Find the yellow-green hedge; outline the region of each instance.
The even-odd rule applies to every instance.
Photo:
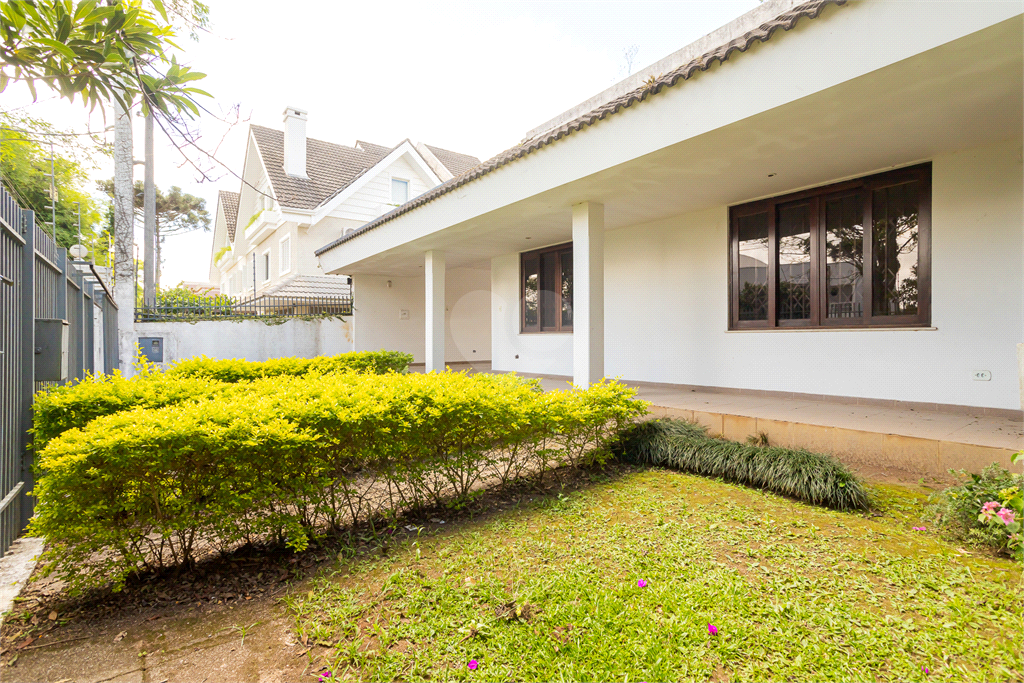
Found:
[[[237,359],[217,360],[203,356],[176,362],[165,373],[140,360],[137,374],[129,380],[118,373],[92,376],[85,381],[38,393],[33,404],[33,426],[36,448],[42,449],[49,440],[74,427],[83,427],[96,418],[137,407],[154,408],[181,402],[208,399],[229,389],[231,384],[267,377],[304,375],[351,371],[372,373],[405,372],[413,359],[410,354],[387,351],[346,353],[328,357],[275,359],[264,362],[251,362]]]
[[[304,547],[312,533],[427,503],[449,503],[469,498],[482,482],[504,483],[526,472],[605,459],[610,438],[647,409],[626,386],[611,381],[583,390],[541,392],[536,382],[509,375],[339,373],[257,379],[160,407],[137,407],[94,419],[81,429],[71,429],[52,439],[39,454],[38,502],[30,533],[45,536],[51,545],[44,564],[75,587],[111,581],[118,585],[140,568],[192,562],[201,543],[227,548],[242,542],[283,541],[296,548]]]
[[[322,356],[309,359],[292,357],[273,359],[263,362],[251,362],[237,359],[215,360],[204,356],[178,361],[168,369],[167,375],[206,377],[227,382],[235,382],[284,375],[303,375],[313,373],[323,374],[333,372],[349,371],[382,374],[389,372],[405,373],[413,359],[411,354],[392,351],[352,352],[331,356]]]

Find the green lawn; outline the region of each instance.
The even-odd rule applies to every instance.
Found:
[[[872,486],[879,516],[834,512],[737,486],[658,469],[628,472],[558,497],[535,498],[479,519],[427,525],[433,532],[408,537],[387,554],[347,562],[314,580],[311,591],[289,598],[300,636],[329,645],[326,655],[339,679],[594,680],[655,681],[682,680],[1020,680],[1022,676],[1022,598],[1020,566],[945,543],[931,533],[911,530],[922,521],[924,495],[896,487]],[[510,614],[512,604],[526,607],[526,619]],[[480,663],[475,672],[466,668],[471,659]]]

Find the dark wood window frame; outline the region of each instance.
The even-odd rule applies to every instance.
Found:
[[[798,328],[835,329],[893,327],[930,327],[931,321],[931,162],[919,165],[731,207],[729,237],[729,330],[770,330]],[[873,312],[872,283],[872,208],[874,191],[915,181],[919,183],[917,227],[918,231],[917,313],[904,315],[878,315]],[[843,318],[827,318],[826,231],[825,210],[826,202],[863,193],[862,288],[862,316]],[[810,318],[797,320],[779,320],[777,303],[779,271],[777,225],[778,207],[793,203],[809,204],[810,227]],[[740,320],[739,220],[745,218],[764,214],[768,216],[768,285],[767,320]]]
[[[572,243],[570,242],[521,253],[520,266],[520,332],[526,334],[565,333],[573,331],[572,324],[565,324],[563,318],[562,276],[563,272],[563,256],[567,254],[572,258]],[[535,324],[528,324],[527,313],[527,280],[531,273],[536,273],[538,278],[537,320]],[[545,283],[541,282],[540,257],[550,254],[555,255],[554,270],[558,280],[557,286],[549,290],[542,289]],[[544,304],[542,298],[542,291],[549,291],[553,296],[552,309],[557,312],[555,324],[545,324],[543,313]],[[568,304],[571,310],[572,304],[571,299]]]

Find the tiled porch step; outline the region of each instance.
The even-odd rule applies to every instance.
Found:
[[[939,438],[931,438],[901,434],[735,414],[710,410],[697,410],[659,405],[655,398],[641,396],[653,403],[649,413],[655,417],[674,417],[696,422],[708,428],[711,434],[720,434],[728,439],[743,442],[751,435],[766,434],[770,444],[827,453],[852,466],[891,469],[913,474],[944,478],[950,468],[977,472],[993,462],[1020,472],[1021,465],[1011,466],[1010,457],[1017,449]]]

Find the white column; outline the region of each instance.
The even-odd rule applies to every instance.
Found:
[[[573,206],[572,228],[573,238],[573,380],[576,386],[584,388],[603,379],[604,375],[604,205],[592,202],[584,202]]]
[[[433,250],[425,252],[425,303],[426,333],[425,358],[426,372],[445,370],[445,271],[446,267],[445,252]]]

